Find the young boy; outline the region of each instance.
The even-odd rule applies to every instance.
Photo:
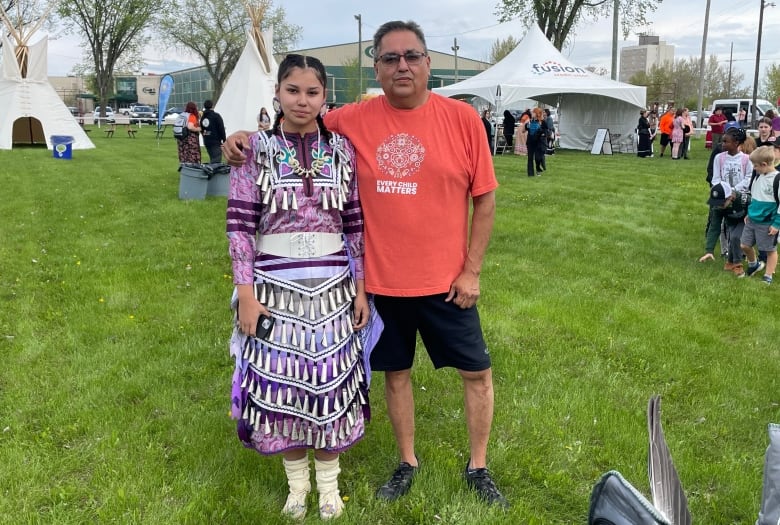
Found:
[[[711,207],[711,219],[707,226],[706,237],[705,253],[698,261],[703,262],[714,259],[713,252],[718,239],[721,233],[721,224],[725,221],[728,244],[728,259],[724,267],[725,271],[731,271],[738,277],[742,277],[744,273],[742,262],[742,253],[740,249],[740,241],[744,226],[744,221],[747,211],[747,193],[741,193],[732,188],[726,181],[714,185],[711,189],[708,203]],[[723,252],[727,247],[721,246]]]
[[[777,194],[775,179],[778,175],[775,165],[774,147],[768,146],[761,146],[751,153],[750,158],[757,175],[750,185],[751,197],[744,228],[741,239],[741,247],[748,260],[747,276],[752,276],[766,267],[763,283],[770,284],[777,264],[777,235],[780,230],[780,213],[778,213],[778,203],[780,199]],[[768,252],[766,264],[756,259],[756,255],[753,249],[754,244],[758,249]]]

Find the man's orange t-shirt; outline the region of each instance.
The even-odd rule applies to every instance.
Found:
[[[407,110],[392,107],[384,95],[326,113],[325,122],[328,128],[348,136],[357,151],[357,176],[364,221],[366,250],[364,260],[366,290],[371,293],[401,297],[423,296],[448,292],[452,283],[463,269],[468,250],[469,196],[479,196],[494,190],[498,186],[484,127],[476,111],[465,103],[431,93],[427,101],[418,108]]]
[[[667,111],[660,119],[659,124],[659,128],[662,134],[672,135],[671,134],[673,130],[674,113]]]

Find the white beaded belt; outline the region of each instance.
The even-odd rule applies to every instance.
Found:
[[[257,242],[257,251],[271,255],[293,258],[307,258],[323,256],[341,251],[343,247],[343,238],[341,234],[337,233],[309,232],[296,232],[279,234],[259,235]]]

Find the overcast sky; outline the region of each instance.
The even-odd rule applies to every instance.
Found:
[[[363,39],[368,40],[382,23],[396,19],[417,21],[424,30],[429,48],[442,52],[452,53],[451,47],[457,37],[459,56],[487,61],[493,42],[511,35],[520,40],[524,34],[528,22],[520,20],[499,24],[494,13],[497,0],[444,0],[440,1],[394,0],[384,2],[308,0],[275,0],[275,5],[284,6],[289,21],[302,27],[302,36],[296,47],[300,49],[354,42],[358,40],[358,24],[353,15],[361,14]],[[754,73],[760,0],[711,0],[707,55],[715,54],[724,66],[728,67],[730,49],[733,42],[733,70],[744,75],[743,86],[751,86]],[[675,46],[675,58],[700,57],[706,0],[665,0],[651,17],[652,23],[641,31],[658,35],[661,40]],[[611,67],[612,19],[604,19],[597,23],[579,26],[571,45],[562,51],[577,65]],[[780,1],[778,7],[765,7],[760,72],[761,78],[767,66],[780,61]],[[51,42],[49,48],[49,75],[66,75],[79,59],[80,51],[71,37]],[[186,55],[171,61],[171,53],[162,53],[150,47],[145,55],[148,63],[144,71],[161,73],[198,64]],[[637,34],[630,34],[627,40],[620,39],[619,46],[637,45]]]

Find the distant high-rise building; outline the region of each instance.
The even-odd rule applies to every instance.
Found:
[[[659,40],[659,36],[643,34],[639,36],[639,44],[636,46],[628,46],[621,49],[621,53],[619,73],[619,80],[622,82],[628,82],[636,73],[643,72],[648,73],[654,65],[661,66],[667,62],[672,63],[674,60],[674,46],[666,44],[665,42]]]

